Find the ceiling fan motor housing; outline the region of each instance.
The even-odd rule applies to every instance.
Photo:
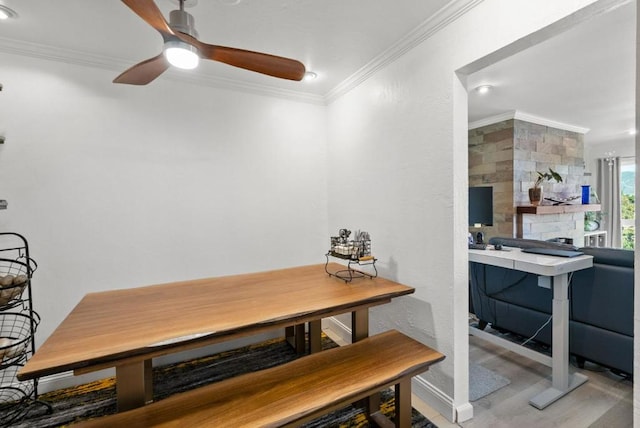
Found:
[[[170,26],[173,30],[181,32],[189,35],[195,38],[198,38],[198,34],[195,29],[193,16],[187,12],[183,10],[174,10],[170,12]]]

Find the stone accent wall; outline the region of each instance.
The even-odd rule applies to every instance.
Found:
[[[515,231],[514,216],[514,197],[515,193],[514,184],[514,120],[508,120],[469,131],[469,187],[492,185],[494,189],[494,225],[490,227],[484,227],[480,229],[472,228],[472,232],[482,231],[487,239],[493,236],[514,236]]]
[[[538,177],[537,171],[546,172],[551,167],[563,177],[563,183],[543,182],[544,197],[567,198],[580,195],[584,177],[584,138],[583,134],[532,123],[516,119],[510,119],[469,131],[469,186],[490,185],[494,187],[494,226],[481,228],[487,238],[494,236],[516,236],[515,213],[515,206],[529,205],[528,191]],[[523,237],[535,239],[549,239],[557,237],[571,237],[579,246],[583,237],[583,213],[554,215],[523,215]],[[473,228],[469,231],[475,232],[479,230]],[[544,201],[546,205],[552,202]]]
[[[527,122],[520,120],[514,120],[514,179],[516,186],[515,205],[529,205],[528,190],[534,183],[538,176],[537,171],[546,172],[551,168],[558,172],[563,178],[563,183],[557,183],[552,180],[543,183],[544,197],[567,198],[573,196],[580,195],[584,177],[584,140],[582,134]]]
[[[516,190],[514,198],[515,205],[529,205],[528,190],[534,183],[538,176],[537,171],[546,172],[550,167],[562,176],[564,182],[547,181],[543,182],[543,197],[564,198],[581,195],[581,186],[584,182],[584,135],[582,134],[514,119],[514,179]],[[559,237],[572,238],[577,245],[581,245],[584,233],[584,213],[573,213],[571,214],[545,215],[523,215],[523,237],[543,240]],[[543,204],[552,204],[548,200]]]

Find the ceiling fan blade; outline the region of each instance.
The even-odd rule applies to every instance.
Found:
[[[155,79],[168,69],[170,65],[166,59],[162,52],[160,55],[137,64],[131,67],[118,76],[112,83],[118,83],[136,85],[146,85]]]
[[[162,13],[153,0],[121,0],[125,4],[146,22],[155,29],[164,35],[176,35],[167,22]]]
[[[202,57],[237,67],[272,76],[285,79],[299,81],[303,79],[305,72],[305,67],[300,61],[268,54],[233,48],[206,44],[198,41],[179,32],[176,37],[184,39],[197,47]]]

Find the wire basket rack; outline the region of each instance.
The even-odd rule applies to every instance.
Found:
[[[38,314],[34,311],[32,315],[25,313],[19,313],[5,312],[0,314],[0,371],[12,366],[19,365],[24,363],[27,357],[27,351],[30,350],[29,345],[32,338],[32,335],[40,321]],[[0,388],[7,383],[5,380],[6,375],[11,373],[0,372]]]
[[[35,332],[41,317],[33,310],[32,291],[32,276],[37,268],[37,263],[30,258],[28,242],[24,236],[10,232],[0,232],[0,427],[12,426],[26,415],[34,405],[45,406],[47,413],[52,413],[52,406],[38,399],[38,379],[21,382],[17,380],[17,372],[35,352]]]
[[[0,258],[0,310],[6,310],[22,302],[22,295],[24,291],[28,286],[31,279],[31,275],[33,274],[35,262],[32,260],[25,261]]]
[[[33,383],[22,383],[17,381],[12,385],[3,386],[0,390],[0,427],[9,427],[25,417],[34,402],[32,398],[33,390]]]
[[[35,385],[33,382],[21,382],[16,379],[17,370],[24,365],[31,351],[30,345],[33,333],[40,321],[38,314],[33,311],[33,316],[26,313],[0,312],[0,426],[7,426],[24,416],[33,398]]]

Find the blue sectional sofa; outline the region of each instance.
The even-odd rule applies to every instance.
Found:
[[[616,373],[631,376],[633,372],[633,322],[634,300],[634,252],[630,250],[584,247],[579,250],[594,257],[594,267],[574,272],[570,279],[570,353],[576,356],[579,364],[589,361],[609,368]],[[527,338],[532,336],[549,320],[552,303],[552,291],[538,286],[537,275],[478,263],[470,262],[470,292],[473,311],[480,321],[481,329],[490,323],[495,329],[508,331]],[[577,249],[569,245],[542,241],[512,238],[492,238],[489,243],[515,247],[548,247],[568,249]],[[551,322],[536,335],[535,340],[547,345],[551,345]]]

